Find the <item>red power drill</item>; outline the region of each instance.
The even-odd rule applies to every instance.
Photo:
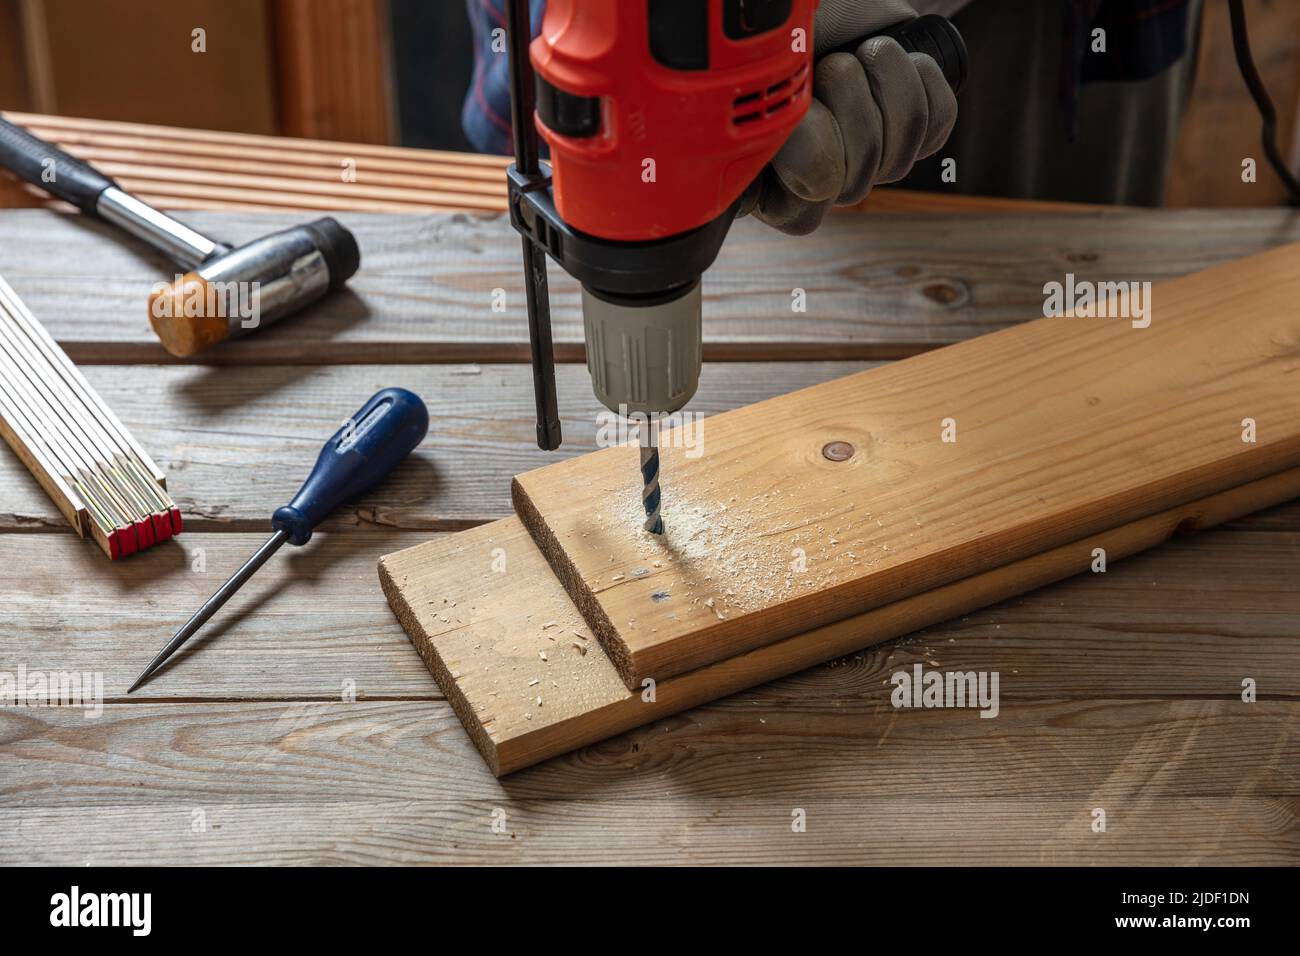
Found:
[[[614,412],[652,415],[679,410],[695,393],[701,365],[701,275],[715,259],[745,193],[806,113],[812,94],[814,0],[548,0],[540,35],[529,47],[530,27],[527,0],[507,0],[515,163],[508,169],[510,221],[522,235],[539,441],[544,450],[559,447],[561,434],[556,404],[546,268],[547,254],[581,283],[587,360],[596,396]],[[955,90],[967,72],[966,48],[955,28],[942,17],[927,15],[888,31],[906,50],[932,55]],[[538,128],[550,147],[550,168],[539,162]]]

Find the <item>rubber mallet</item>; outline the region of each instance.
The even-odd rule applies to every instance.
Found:
[[[259,238],[236,248],[206,237],[124,191],[112,178],[20,127],[0,117],[0,166],[90,215],[108,221],[149,244],[186,271],[172,283],[157,287],[149,297],[149,321],[164,347],[171,354],[185,358],[221,341],[262,328],[338,289],[359,269],[360,255],[354,235],[334,219],[326,217]]]

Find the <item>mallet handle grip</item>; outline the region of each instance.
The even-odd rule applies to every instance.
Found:
[[[84,212],[93,216],[98,216],[96,204],[101,192],[118,184],[89,164],[72,156],[0,116],[0,163],[26,181],[76,206]]]

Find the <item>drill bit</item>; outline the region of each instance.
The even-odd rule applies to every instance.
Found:
[[[649,425],[645,436],[640,444],[640,466],[643,479],[643,504],[647,517],[643,526],[645,530],[657,535],[662,535],[664,531],[661,515],[661,497],[659,483],[659,457],[657,427]]]

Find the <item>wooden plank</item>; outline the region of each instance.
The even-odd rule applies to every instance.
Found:
[[[1227,524],[1235,529],[1265,531],[1287,531],[1300,530],[1300,501],[1295,501],[1277,507],[1248,515]]]
[[[103,164],[103,172],[116,178],[124,170],[132,171],[137,194],[191,196],[196,198],[235,199],[296,209],[334,211],[342,207],[371,212],[407,212],[406,204],[415,197],[423,207],[440,210],[499,211],[504,203],[494,189],[483,192],[477,183],[460,184],[435,181],[430,184],[433,188],[402,188],[379,187],[350,182],[307,182],[284,178],[269,180],[263,177],[228,174],[221,185],[205,184],[203,174],[184,170],[110,162]],[[268,184],[277,188],[266,191]]]
[[[865,200],[849,208],[861,212],[878,213],[882,212],[897,213],[1011,212],[1032,214],[1097,212],[1101,207],[1094,204],[1060,201],[974,196],[951,193],[926,192],[888,187],[873,188]]]
[[[589,861],[624,860],[635,844],[644,844],[643,862],[703,862],[790,859],[884,862],[908,845],[908,863],[954,861],[983,844],[982,862],[1291,862],[1300,850],[1296,813],[1297,703],[1099,701],[1010,708],[993,724],[953,710],[904,715],[815,705],[765,724],[744,706],[708,708],[696,721],[667,722],[639,736],[641,748],[597,754],[586,764],[555,765],[500,785],[476,767],[444,703],[112,705],[96,723],[61,708],[0,712],[6,773],[0,792],[0,862],[125,863],[152,851],[150,862]],[[1107,810],[1107,838],[1091,833],[1092,810]],[[789,824],[795,806],[807,814],[808,833],[794,835]],[[493,815],[505,811],[508,834],[493,833]],[[618,786],[618,800],[599,795],[602,787]],[[194,832],[195,810],[202,809],[205,829]],[[916,793],[942,793],[943,801],[918,800]]]
[[[161,209],[208,209],[201,190],[168,190],[165,179],[155,176],[141,178],[132,165],[107,168],[117,163],[197,172],[198,182],[212,190],[224,190],[230,172],[266,177],[252,184],[255,192],[247,198],[227,197],[244,208],[280,207],[306,209],[320,208],[321,197],[304,196],[308,189],[283,190],[277,184],[286,178],[304,185],[313,181],[338,181],[342,163],[355,173],[356,182],[390,188],[390,207],[399,211],[447,211],[444,203],[432,202],[418,191],[431,186],[404,181],[403,173],[441,179],[435,188],[445,192],[491,190],[495,209],[506,209],[505,169],[510,157],[372,146],[359,147],[354,143],[276,137],[240,136],[203,130],[203,136],[181,129],[10,112],[9,116],[75,155],[100,164],[132,192],[151,195]],[[1081,212],[1096,208],[1082,205],[928,193],[890,188],[875,190],[857,209],[870,212],[921,213],[948,212]],[[52,202],[37,190],[21,190],[7,180],[0,180],[0,206],[41,206]],[[335,208],[375,212],[375,203],[346,191],[329,196]],[[479,209],[482,203],[454,208]]]
[[[511,514],[509,479],[533,467],[595,450],[599,410],[583,366],[559,366],[556,375],[566,443],[554,453],[536,448],[530,372],[526,366],[331,366],[310,370],[292,366],[256,366],[232,374],[229,369],[195,366],[137,367],[89,365],[82,368],[89,381],[168,476],[169,489],[184,513],[187,531],[263,531],[272,509],[295,492],[324,438],[361,400],[379,387],[396,384],[420,393],[430,410],[431,428],[421,448],[361,503],[338,510],[322,527],[327,530],[381,531],[388,529],[458,530]],[[861,363],[709,363],[692,408],[712,415],[846,375],[868,366]],[[62,530],[63,518],[16,458],[4,452],[0,456],[0,531]],[[1241,522],[1271,530],[1300,531],[1300,502]],[[138,388],[140,375],[148,376],[149,389]]]
[[[292,366],[259,366],[238,370],[196,366],[83,366],[88,379],[169,477],[169,487],[185,514],[187,530],[264,530],[274,507],[290,498],[308,472],[321,443],[362,400],[380,387],[399,384],[422,396],[430,410],[430,432],[420,449],[362,502],[339,509],[323,528],[458,529],[510,514],[509,483],[513,474],[596,448],[599,409],[584,366],[560,366],[557,377],[566,441],[558,452],[542,452],[536,447],[531,372],[526,365],[345,366],[308,369]],[[693,407],[710,415],[862,369],[861,363],[710,364]],[[0,530],[62,527],[60,515],[15,457],[0,453]]]
[[[710,360],[875,359],[908,355],[1014,324],[1042,311],[1044,281],[1072,273],[1081,281],[1158,281],[1300,238],[1300,223],[1285,210],[1207,213],[1146,211],[1025,217],[967,215],[832,217],[814,235],[792,240],[752,220],[737,223],[717,262],[705,277],[705,355]],[[339,216],[357,234],[363,253],[363,267],[344,293],[322,300],[303,315],[203,354],[204,363],[270,364],[274,363],[527,361],[527,333],[518,239],[503,218],[346,213]],[[171,362],[146,322],[145,303],[152,285],[175,272],[173,265],[104,224],[39,210],[0,212],[0,254],[10,281],[78,362]],[[188,224],[230,242],[241,242],[303,220],[300,214],[194,212],[183,217]],[[582,360],[582,332],[576,284],[552,269],[553,314],[558,357],[565,362]],[[793,289],[806,290],[808,312],[791,312]],[[493,289],[505,290],[505,311],[492,312]]]
[[[1300,468],[1128,524],[864,613],[650,685],[629,692],[613,660],[602,651],[586,622],[545,568],[543,559],[518,520],[507,519],[382,558],[379,565],[381,584],[405,631],[448,697],[492,771],[500,775],[767,680],[958,615],[1088,569],[1099,546],[1112,561],[1164,541],[1181,528],[1205,527],[1300,493]]]
[[[262,569],[209,626],[213,630],[129,699],[122,693],[175,627],[265,540],[266,534],[188,532],[174,543],[106,569],[95,553],[69,534],[11,534],[2,539],[6,560],[0,563],[0,593],[6,594],[6,628],[0,628],[0,661],[44,671],[102,672],[106,700],[337,700],[350,688],[360,700],[443,698],[422,661],[412,650],[374,579],[376,557],[430,541],[429,533],[374,530],[365,534],[320,532],[306,549],[288,551]],[[1300,626],[1300,533],[1215,530],[1125,560],[1101,575],[1087,574],[1046,588],[745,693],[742,704],[770,721],[786,707],[817,701],[875,700],[893,672],[919,664],[953,670],[1002,672],[1002,701],[1230,696],[1243,674],[1256,675],[1267,698],[1300,695],[1300,656],[1294,652]]]
[[[1156,286],[1149,295],[1149,327],[1136,327],[1125,318],[1047,318],[715,417],[702,428],[669,430],[663,437],[664,535],[642,533],[641,478],[635,447],[615,447],[525,473],[511,486],[515,508],[630,688],[676,675],[1200,497],[1300,465],[1300,321],[1291,304],[1300,294],[1300,243]],[[834,442],[849,445],[848,460],[829,460],[822,452]],[[1258,442],[1242,440],[1246,416],[1259,424]]]
[[[210,191],[244,203],[304,209],[331,209],[417,211],[506,209],[505,169],[509,158],[440,151],[373,147],[355,143],[275,137],[251,137],[124,124],[85,123],[64,118],[9,114],[11,118],[78,156],[93,161],[133,193],[153,195],[166,209],[197,208]],[[387,195],[383,204],[368,197],[363,187],[384,188]],[[232,173],[244,175],[244,195],[230,191]],[[185,177],[192,188],[172,188],[171,180]],[[40,193],[33,191],[27,204],[41,204]],[[331,184],[355,187],[351,189],[326,188]]]
[[[436,798],[436,790],[405,800],[367,798],[326,804],[284,800],[269,805],[221,805],[222,793],[191,805],[98,806],[94,809],[0,809],[0,861],[32,865],[139,866],[176,865],[507,865],[520,864],[771,865],[775,859],[787,865],[1254,865],[1294,866],[1300,856],[1300,825],[1294,798],[1245,796],[1225,798],[1121,797],[1106,804],[1116,812],[1106,834],[1090,833],[1093,804],[1077,799],[877,797],[871,795],[814,807],[808,833],[791,833],[791,809],[808,803],[795,793],[768,800],[703,800],[697,797],[548,801],[501,799],[453,803]],[[492,813],[506,809],[507,832],[493,833]],[[194,834],[195,809],[204,809],[207,832]],[[329,776],[316,783],[328,790]]]
[[[156,179],[186,177],[192,182],[207,184],[204,174],[210,171],[221,172],[223,182],[236,175],[245,177],[246,184],[307,191],[315,185],[365,185],[387,187],[398,193],[397,187],[451,191],[497,197],[501,204],[494,208],[504,208],[505,190],[501,170],[471,166],[462,167],[439,163],[397,165],[415,166],[413,170],[372,176],[365,160],[357,163],[355,183],[343,175],[350,172],[346,157],[320,165],[296,164],[289,170],[277,159],[259,160],[242,151],[234,150],[235,157],[227,159],[177,154],[155,156],[141,150],[98,147],[78,149],[78,154],[113,176],[148,176]]]
[[[602,789],[617,785],[620,799],[694,798],[738,805],[800,793],[815,806],[859,799],[867,778],[874,797],[895,798],[940,790],[953,801],[982,797],[1034,800],[1058,798],[1294,797],[1298,789],[1300,701],[1105,700],[1011,704],[989,721],[968,710],[894,711],[884,690],[863,701],[816,700],[775,713],[738,698],[697,710],[690,719],[666,720],[579,761],[559,762],[501,783],[486,773],[444,701],[217,702],[108,704],[97,718],[70,707],[8,708],[0,712],[6,775],[0,787],[0,808],[193,805],[244,806],[289,802],[322,805],[374,797],[407,800],[435,799],[440,806],[505,797],[599,805]]]
[[[389,549],[413,545],[426,535],[379,531],[371,535],[319,533],[305,549],[285,549],[243,588],[210,624],[147,684],[128,699],[124,691],[175,630],[266,540],[268,534],[217,534],[189,533],[106,569],[92,548],[70,535],[10,534],[0,537],[6,558],[0,566],[8,625],[0,636],[0,670],[11,672],[21,662],[31,671],[101,672],[107,700],[266,699],[341,700],[347,693],[359,698],[437,698],[441,696],[393,620],[374,580],[375,558]]]
[[[140,134],[99,132],[34,124],[33,131],[82,158],[96,162],[107,160],[170,167],[210,170],[215,174],[237,171],[262,172],[282,176],[291,171],[296,180],[327,174],[337,180],[345,164],[356,169],[358,180],[379,183],[400,183],[403,175],[441,177],[452,180],[499,186],[504,194],[504,178],[509,158],[428,150],[391,150],[391,155],[361,155],[349,142],[302,146],[300,140],[267,136],[253,143],[163,138]]]
[[[240,132],[199,129],[131,122],[5,111],[4,115],[13,121],[36,130],[85,131],[138,137],[143,141],[167,141],[167,149],[171,143],[198,143],[257,147],[270,145],[290,149],[336,150],[343,144],[354,154],[376,157],[456,157],[458,161],[501,167],[511,161],[505,157],[364,143],[341,144],[336,141],[294,137],[271,136]]]
[[[244,187],[246,192],[258,189],[268,189],[276,193],[307,193],[312,199],[329,200],[331,210],[347,206],[352,198],[398,200],[416,198],[427,204],[457,205],[467,211],[482,209],[494,211],[503,209],[504,203],[497,184],[476,179],[459,180],[440,177],[403,175],[399,186],[384,183],[376,184],[341,179],[339,170],[322,170],[308,177],[229,171],[219,186],[209,185],[203,171],[177,166],[163,166],[110,159],[96,164],[105,174],[118,178],[125,174],[145,183],[144,189],[157,191],[168,184],[178,187],[198,186],[204,189]]]

